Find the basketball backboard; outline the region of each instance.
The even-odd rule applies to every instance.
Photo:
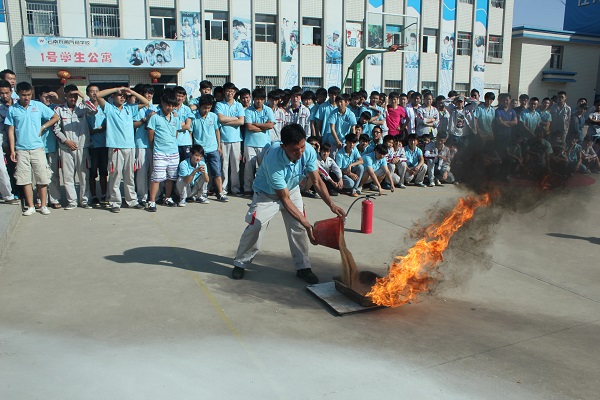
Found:
[[[368,50],[375,50],[386,49],[393,45],[404,45],[397,51],[408,52],[418,51],[420,33],[419,28],[419,18],[412,16],[399,14],[367,12],[365,28],[366,32],[365,39],[365,48]]]

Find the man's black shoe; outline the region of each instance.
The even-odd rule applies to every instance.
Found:
[[[311,268],[303,268],[305,269],[300,269],[295,272],[297,272],[297,276],[305,281],[310,284],[317,284],[319,280],[317,276],[312,272]]]
[[[245,269],[240,267],[234,266],[233,270],[232,271],[232,278],[235,280],[239,280],[243,278],[244,276]]]

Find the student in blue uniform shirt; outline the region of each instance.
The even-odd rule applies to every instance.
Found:
[[[141,124],[138,112],[138,108],[148,105],[148,99],[126,87],[119,87],[102,90],[97,95],[99,106],[104,111],[106,119],[106,143],[109,153],[109,179],[108,183],[110,196],[110,210],[116,214],[120,211],[122,200],[120,187],[121,179],[123,182],[125,199],[128,207],[142,209],[144,207],[138,203],[134,182],[135,143],[134,122],[139,126]],[[140,103],[129,106],[125,104],[128,95],[133,95]],[[112,95],[113,104],[105,101],[104,97]]]
[[[348,109],[349,97],[347,94],[340,94],[336,99],[337,109],[330,114],[328,121],[330,128],[330,133],[328,137],[324,137],[323,140],[329,142],[332,146],[332,151],[335,147],[336,150],[342,148],[343,144],[343,140],[345,136],[351,133],[354,134],[354,127],[357,122],[355,115]]]
[[[85,90],[91,104],[90,110],[93,112],[87,116],[88,125],[90,130],[91,142],[89,151],[91,164],[89,170],[89,185],[92,198],[90,204],[93,206],[108,205],[107,186],[108,188],[108,149],[106,146],[106,120],[105,115],[98,103],[97,94],[100,92],[98,86],[94,84],[89,84]],[[101,196],[97,197],[96,179],[98,178],[101,190]]]
[[[360,183],[364,170],[363,161],[359,152],[356,146],[358,138],[354,133],[346,134],[344,147],[338,151],[335,157],[336,163],[340,168],[342,170],[344,189],[351,189],[351,196],[356,197],[361,194],[360,187]]]
[[[148,137],[153,150],[153,158],[152,162],[153,166],[151,177],[150,192],[147,210],[151,212],[157,212],[155,199],[161,182],[165,182],[165,195],[164,206],[176,206],[171,197],[173,189],[174,183],[178,178],[179,156],[177,141],[177,135],[179,127],[180,119],[174,115],[174,109],[178,106],[178,101],[176,95],[173,91],[167,90],[162,94],[161,101],[161,106],[158,112],[152,115],[147,123]]]
[[[181,199],[178,204],[179,207],[185,207],[188,199],[192,199],[201,204],[208,204],[209,202],[205,194],[207,189],[207,185],[209,178],[207,172],[207,165],[203,159],[204,155],[204,151],[201,145],[195,144],[191,146],[190,157],[180,162],[178,170],[178,179],[176,185],[177,191]]]
[[[394,180],[388,166],[386,157],[388,153],[387,147],[382,144],[376,145],[374,151],[362,156],[364,162],[365,172],[362,176],[360,186],[372,182],[371,189],[373,190],[377,190],[379,195],[382,196],[382,183],[384,178],[387,178],[388,182],[394,183],[390,186],[390,190],[394,192],[394,184],[398,183],[400,182],[398,178],[395,183]]]
[[[193,142],[191,131],[191,125],[192,111],[187,105],[183,104],[187,97],[187,93],[184,88],[180,86],[176,86],[173,90],[176,96],[177,102],[177,106],[173,112],[180,122],[180,126],[178,127],[177,142],[180,161],[189,157],[190,148]]]
[[[41,201],[40,213],[46,215],[51,213],[47,207],[47,187],[51,180],[50,169],[47,162],[42,135],[43,131],[58,122],[59,118],[52,110],[40,102],[32,100],[33,88],[28,82],[22,82],[17,85],[17,93],[20,99],[10,107],[5,121],[10,149],[10,157],[12,161],[17,163],[16,174],[17,185],[23,186],[27,208],[22,214],[26,216],[36,213],[33,200],[32,176],[37,184],[38,193]],[[42,124],[42,119],[46,119],[49,121]]]
[[[281,143],[275,143],[269,148],[258,171],[253,185],[254,193],[252,202],[246,216],[247,227],[241,237],[233,264],[232,279],[242,279],[246,268],[250,265],[258,252],[270,220],[281,212],[283,217],[297,277],[311,284],[318,283],[318,277],[312,272],[308,251],[308,239],[311,243],[316,244],[313,228],[306,218],[299,184],[306,177],[312,178],[316,191],[336,216],[345,217],[344,211],[333,202],[328,194],[327,188],[320,178],[317,165],[317,155],[312,146],[306,144],[306,134],[299,124],[289,124],[281,130]]]
[[[8,143],[7,128],[4,122],[9,110],[13,103],[13,100],[11,96],[12,88],[8,82],[3,79],[0,83],[0,156],[4,159],[4,153],[9,153],[8,148]],[[20,200],[16,198],[13,192],[17,189],[15,184],[10,180],[14,178],[13,174],[9,174],[9,167],[8,163],[12,162],[8,156],[5,165],[4,160],[0,159],[0,194],[5,204],[19,204]]]
[[[330,114],[337,108],[336,101],[337,96],[340,94],[340,88],[336,86],[331,86],[327,91],[328,99],[321,104],[316,114],[317,126],[317,132],[319,132],[324,141],[330,134],[330,126],[328,122]]]
[[[208,168],[208,174],[214,186],[217,200],[223,202],[227,202],[228,200],[222,184],[221,143],[220,126],[217,115],[210,111],[213,104],[213,97],[209,94],[204,94],[199,98],[197,110],[193,112],[192,128],[194,144],[202,146],[204,152],[203,157]],[[205,191],[200,194],[206,198],[207,194]]]
[[[59,168],[59,163],[58,142],[52,128],[49,128],[44,131],[42,136],[44,143],[44,147],[48,164],[52,171],[52,176],[50,184],[48,186],[48,197],[50,207],[54,209],[61,209],[60,199],[61,199]],[[49,86],[43,86],[37,90],[39,101],[53,110],[57,107],[57,104],[53,104],[53,101],[58,102],[58,95],[50,90]],[[45,118],[42,122],[49,122]],[[37,201],[39,207],[39,198]]]
[[[237,195],[243,195],[240,185],[239,174],[241,151],[241,142],[242,140],[240,127],[244,125],[245,111],[242,105],[234,100],[237,90],[233,83],[227,82],[223,87],[225,97],[223,100],[216,103],[215,109],[221,128],[221,145],[223,161],[223,188],[226,192],[228,184],[230,184],[231,192]]]
[[[138,110],[141,125],[135,129],[135,162],[134,166],[136,190],[138,202],[144,206],[146,205],[148,199],[149,183],[149,175],[152,164],[152,150],[148,138],[147,123],[151,116],[155,114],[158,109],[156,105],[152,104],[154,93],[154,88],[149,84],[142,85],[138,93],[145,97],[149,103]]]
[[[245,110],[245,119],[246,135],[244,143],[244,157],[245,161],[244,176],[244,192],[251,192],[256,171],[262,160],[265,149],[270,143],[271,133],[275,123],[275,117],[273,111],[270,107],[265,106],[266,95],[263,89],[256,89],[252,92],[253,104]]]

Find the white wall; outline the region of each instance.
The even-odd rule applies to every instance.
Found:
[[[86,16],[87,15],[85,2],[81,1],[81,2],[69,0],[57,0],[57,6],[59,14],[59,27],[61,36],[70,37],[87,37],[87,30],[89,23]]]
[[[146,7],[145,0],[120,0],[120,13],[121,33],[121,37],[133,39],[145,39],[147,30],[146,26],[149,20],[146,14]]]

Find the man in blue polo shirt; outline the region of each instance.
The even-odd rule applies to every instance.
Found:
[[[86,93],[89,98],[89,102],[88,107],[92,114],[87,116],[91,139],[89,152],[91,165],[89,169],[89,185],[92,198],[91,203],[92,206],[108,206],[109,200],[107,193],[108,181],[108,149],[106,146],[106,126],[105,115],[99,105],[97,95],[100,91],[96,84],[89,84],[86,89]],[[96,178],[98,178],[101,190],[101,196],[97,196],[97,189]]]
[[[51,180],[50,169],[47,162],[42,137],[43,131],[58,122],[59,116],[41,102],[32,100],[33,88],[28,82],[22,82],[16,85],[19,100],[10,107],[5,121],[10,149],[10,157],[12,161],[17,163],[16,172],[16,183],[23,187],[28,208],[22,214],[26,216],[36,213],[33,200],[32,175],[36,182],[41,203],[40,213],[46,215],[51,213],[47,207],[47,187]],[[42,119],[49,120],[42,125]]]
[[[332,86],[327,90],[328,95],[328,99],[320,105],[316,113],[315,117],[317,121],[317,130],[320,135],[323,139],[327,138],[330,134],[330,124],[328,123],[330,114],[337,108],[336,99],[340,93],[340,89],[336,86]]]
[[[173,112],[179,119],[182,126],[178,128],[177,141],[180,161],[190,157],[190,149],[193,142],[191,128],[191,124],[192,112],[189,106],[183,104],[187,97],[186,89],[180,86],[176,86],[173,90],[176,96],[178,105]]]
[[[217,115],[210,111],[213,104],[213,97],[209,94],[203,94],[199,99],[197,104],[198,108],[193,112],[192,125],[194,144],[202,146],[204,153],[204,159],[208,168],[208,174],[214,186],[217,200],[223,202],[229,202],[222,184],[221,143],[220,126]],[[207,197],[207,192],[202,192],[200,196]]]
[[[251,192],[257,167],[261,164],[265,148],[270,144],[271,138],[271,130],[274,126],[275,122],[275,117],[273,111],[270,107],[265,107],[266,93],[261,89],[256,89],[252,92],[253,104],[245,110],[245,122],[246,132],[244,144],[244,157],[245,161],[244,176],[244,191],[248,193]]]
[[[281,143],[275,143],[269,148],[257,173],[253,186],[254,193],[252,202],[246,216],[247,226],[241,238],[234,261],[232,279],[242,279],[246,269],[256,255],[270,221],[277,213],[282,212],[297,277],[311,284],[318,283],[318,277],[312,272],[308,252],[308,238],[312,244],[316,244],[313,228],[306,218],[299,185],[303,178],[308,177],[312,179],[315,189],[334,214],[344,217],[346,213],[331,200],[327,188],[319,176],[316,151],[310,146],[306,146],[306,134],[299,124],[289,124],[281,130]]]
[[[410,134],[408,137],[408,144],[405,149],[407,168],[405,175],[405,183],[407,184],[414,180],[414,186],[422,187],[426,187],[423,183],[423,181],[427,171],[427,166],[425,163],[423,153],[421,149],[417,147],[418,141],[416,134]]]
[[[122,180],[124,185],[125,199],[129,207],[140,209],[144,207],[138,203],[135,190],[134,177],[135,145],[134,122],[139,126],[141,123],[137,109],[149,105],[148,100],[143,96],[125,87],[120,87],[102,90],[97,95],[99,106],[104,112],[106,120],[106,143],[109,154],[109,180],[110,208],[112,212],[116,213],[120,211],[122,200],[120,186]],[[133,95],[140,103],[129,106],[125,104],[128,95]],[[112,95],[113,104],[105,101],[104,97]]]
[[[240,166],[241,146],[242,137],[240,127],[244,125],[245,111],[242,105],[233,99],[238,90],[233,83],[228,82],[223,85],[225,97],[223,101],[217,103],[215,107],[215,112],[221,125],[221,145],[223,161],[223,188],[226,192],[229,180],[231,180],[230,184],[231,192],[237,195],[244,195],[240,187],[239,170]]]
[[[174,185],[178,178],[179,157],[180,157],[177,141],[177,134],[182,120],[174,115],[174,110],[178,104],[176,95],[172,90],[167,90],[162,94],[161,101],[161,107],[156,113],[151,116],[147,123],[148,135],[149,142],[153,150],[153,158],[152,162],[153,168],[151,176],[149,199],[147,210],[152,213],[157,211],[155,200],[161,182],[165,182],[165,196],[164,205],[169,206],[176,206],[171,196]]]
[[[395,182],[388,166],[386,156],[388,154],[388,150],[386,146],[382,144],[377,144],[373,151],[362,156],[364,162],[365,172],[362,177],[360,185],[363,185],[372,181],[372,188],[377,190],[379,195],[382,196],[382,182],[384,178],[387,178],[388,182],[393,183],[390,186],[390,190],[394,193],[395,184],[399,184],[401,180],[397,179]]]

